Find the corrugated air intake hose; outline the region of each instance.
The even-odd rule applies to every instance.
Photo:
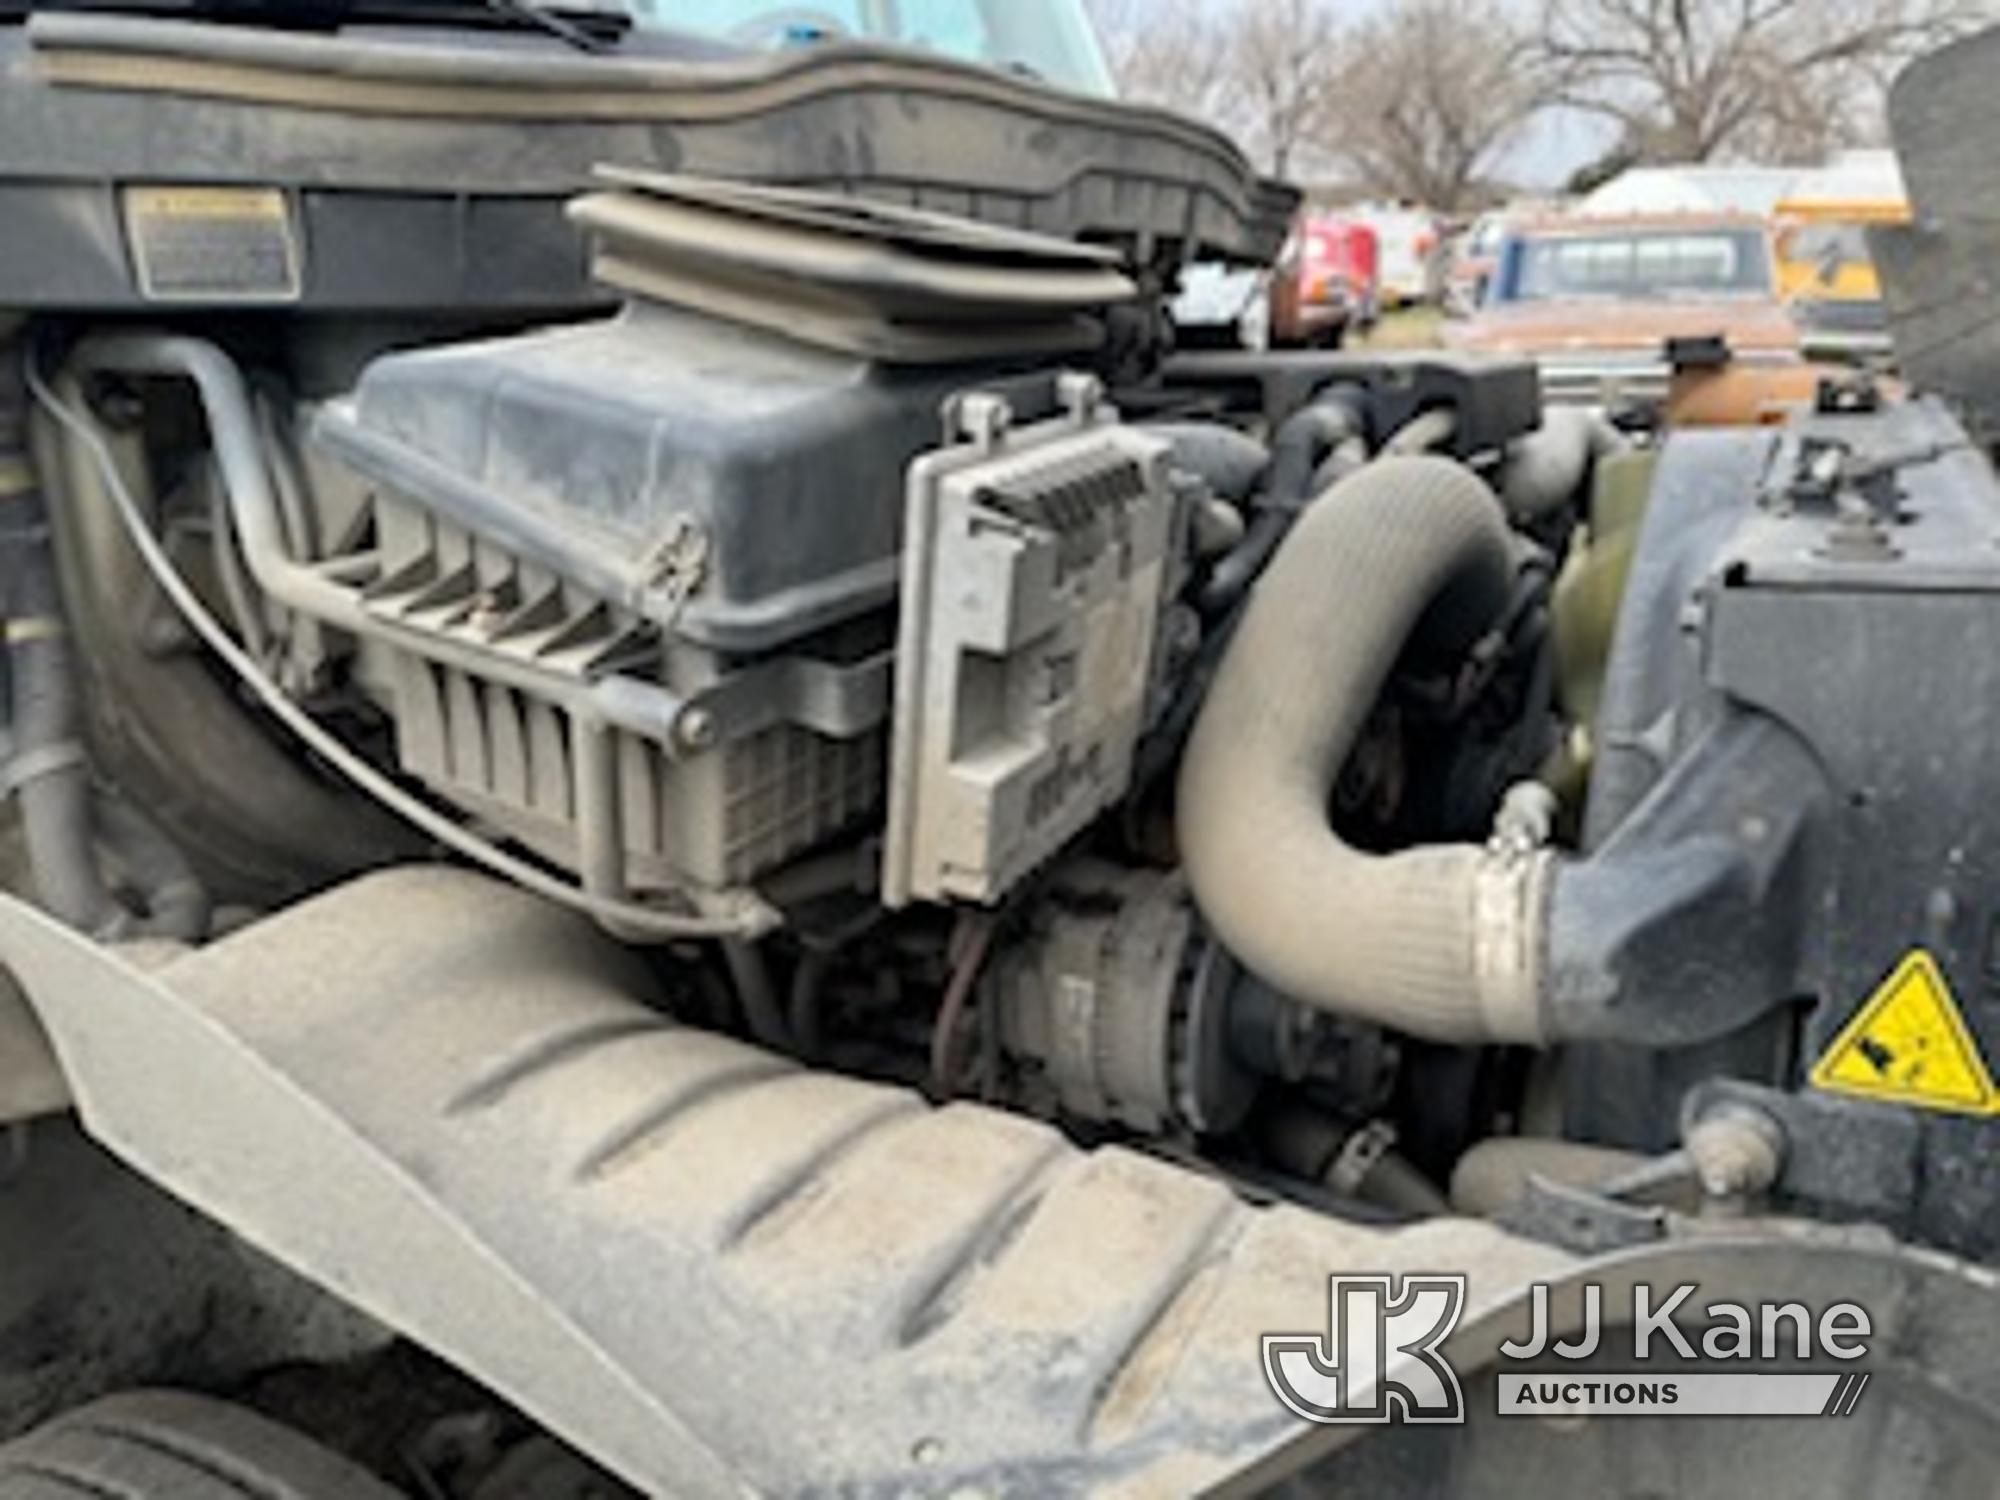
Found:
[[[1255,590],[1189,741],[1180,779],[1179,834],[1188,874],[1203,913],[1224,944],[1266,983],[1304,1002],[1442,1041],[1535,1043],[1544,1040],[1541,972],[1549,855],[1464,846],[1425,847],[1377,857],[1346,845],[1328,824],[1328,794],[1393,666],[1408,651],[1453,660],[1500,617],[1513,580],[1512,551],[1496,498],[1469,469],[1435,457],[1394,457],[1375,462],[1334,486],[1302,514]]]

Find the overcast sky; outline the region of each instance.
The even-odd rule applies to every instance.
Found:
[[[1499,174],[1528,188],[1560,187],[1575,170],[1601,158],[1616,141],[1616,128],[1609,121],[1573,110],[1548,110],[1533,120],[1501,166]]]

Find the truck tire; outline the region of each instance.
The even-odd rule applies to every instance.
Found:
[[[196,1395],[148,1391],[107,1397],[63,1415],[0,1448],[0,1500],[404,1500],[399,1494],[338,1455],[245,1409]]]

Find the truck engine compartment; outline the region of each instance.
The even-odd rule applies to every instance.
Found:
[[[1329,1267],[1468,1268],[1484,1298],[1595,1256],[1700,1256],[1729,1228],[1759,1287],[1847,1257],[1935,1317],[2000,1249],[1990,1050],[2000,1037],[1989,703],[2000,702],[2000,478],[1956,401],[1841,380],[1786,427],[1636,439],[1596,413],[1543,405],[1533,365],[1459,354],[1176,354],[1161,302],[1194,252],[1254,257],[1289,199],[1205,128],[1071,98],[1079,159],[1015,194],[1050,157],[1032,84],[840,48],[692,83],[636,61],[456,78],[449,88],[590,94],[544,184],[501,180],[514,123],[401,92],[446,84],[452,49],[78,15],[0,38],[0,178],[35,286],[0,269],[0,572],[19,889],[0,913],[0,1115],[19,1123],[69,1104],[114,1156],[279,1264],[465,1373],[619,1480],[656,1493],[791,1489],[809,1453],[822,1492],[1177,1493],[1274,1463],[1298,1425],[1225,1382]],[[233,179],[63,159],[83,110],[249,139]],[[1866,998],[1913,962],[1959,1021],[1962,1056],[1862,1025]],[[1982,1441],[1926,1405],[1928,1381],[1976,1408],[1948,1354],[1906,1370],[1900,1411],[1940,1453]],[[408,126],[435,110],[468,148],[463,182]],[[309,174],[309,149],[333,95],[356,144]],[[984,183],[951,184],[951,151],[984,138]],[[1439,1493],[1421,1465],[1365,1493]],[[780,1440],[768,1412],[813,1409]]]

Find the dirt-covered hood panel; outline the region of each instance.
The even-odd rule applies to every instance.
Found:
[[[893,47],[841,44],[703,60],[483,44],[476,33],[351,37],[123,16],[47,13],[0,33],[0,186],[20,274],[0,269],[0,304],[108,304],[123,281],[128,208],[107,184],[253,185],[286,194],[292,221],[310,239],[319,224],[340,220],[349,258],[368,242],[339,210],[382,195],[434,194],[464,204],[463,219],[508,219],[505,245],[521,245],[521,222],[586,187],[599,163],[844,191],[1055,235],[1134,247],[1165,262],[1185,254],[1261,262],[1275,254],[1298,197],[1261,178],[1231,141],[1208,126],[1156,110],[1068,93],[994,70]],[[537,273],[584,287],[582,254],[567,234]],[[297,300],[309,304],[323,287],[308,243]]]

